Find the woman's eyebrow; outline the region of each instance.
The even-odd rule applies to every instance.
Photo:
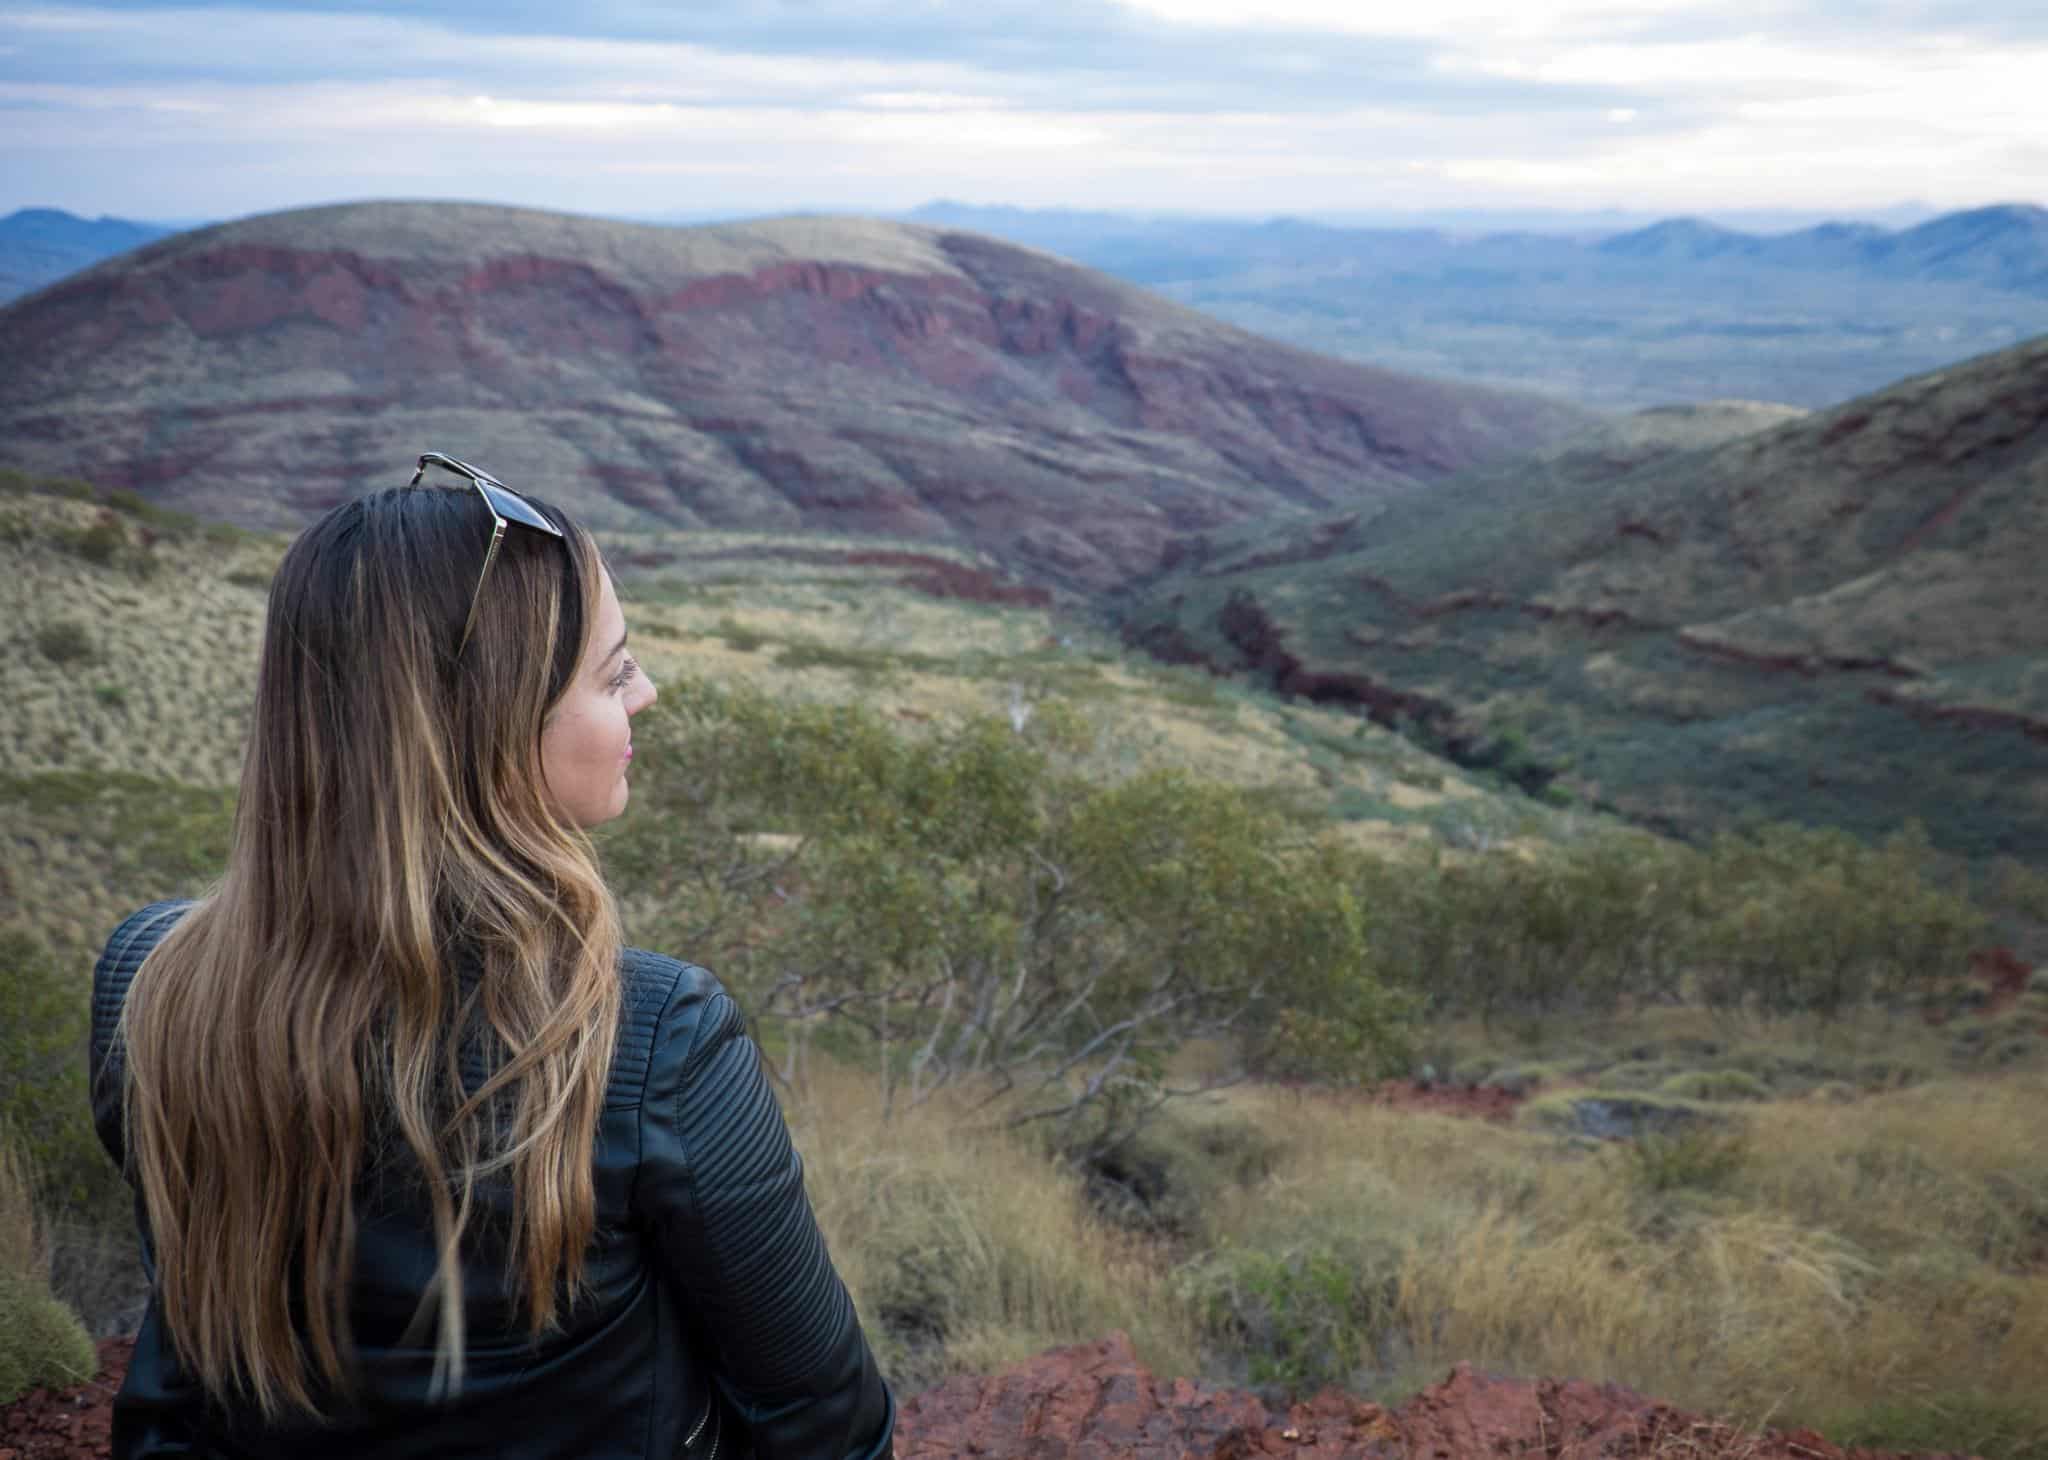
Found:
[[[621,652],[627,643],[628,633],[622,633],[621,637],[612,650],[606,654],[600,664],[607,664]]]

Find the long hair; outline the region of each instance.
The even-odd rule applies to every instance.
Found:
[[[254,1402],[266,1418],[322,1409],[354,1388],[348,1297],[357,1229],[356,1187],[368,1168],[406,1160],[431,1210],[438,1271],[413,1320],[435,1323],[436,1389],[460,1388],[465,1337],[461,1253],[491,1227],[535,1338],[554,1327],[579,1286],[596,1216],[591,1157],[621,1010],[619,918],[587,836],[548,801],[539,750],[544,722],[572,680],[602,588],[594,542],[553,506],[534,504],[565,530],[565,541],[512,525],[485,583],[471,640],[457,648],[492,526],[478,493],[422,488],[387,492],[337,507],[293,542],[273,583],[229,861],[221,879],[148,957],[133,983],[122,1022],[131,1159],[155,1242],[160,1309],[181,1360],[214,1395]]]

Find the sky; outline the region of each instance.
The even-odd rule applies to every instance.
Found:
[[[2039,0],[1309,0],[603,0],[419,0],[415,3],[16,5],[0,0],[0,210],[45,205],[82,213],[181,222],[366,197],[458,197],[626,217],[710,217],[807,210],[895,213],[939,197],[981,204],[1261,216],[1519,209],[1724,214],[1758,209],[1857,217],[1911,201],[1939,211],[1996,202],[2048,203],[2048,5]]]

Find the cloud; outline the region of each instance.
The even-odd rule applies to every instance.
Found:
[[[523,0],[353,4],[219,3],[0,9],[0,172],[19,201],[184,218],[353,195],[434,192],[632,214],[676,208],[905,207],[939,194],[1031,204],[1310,212],[1457,205],[1691,207],[1876,205],[1909,196],[1954,203],[2048,191],[2035,139],[2048,134],[2048,34],[2012,6],[1788,4],[1752,0],[1443,0],[1397,7],[1354,0],[976,0],[737,0],[714,8],[607,0],[570,9]],[[654,196],[659,178],[703,180],[706,192],[683,203]]]

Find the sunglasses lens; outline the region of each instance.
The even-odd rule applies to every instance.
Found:
[[[560,529],[524,500],[507,489],[479,481],[475,484],[490,504],[503,518],[544,532],[558,538],[562,536]]]

